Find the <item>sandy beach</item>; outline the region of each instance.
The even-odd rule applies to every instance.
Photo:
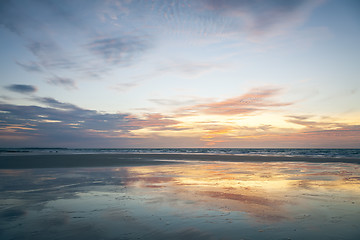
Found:
[[[339,162],[360,164],[360,159],[352,158],[329,158],[297,157],[251,156],[225,155],[201,154],[49,154],[31,155],[6,155],[0,156],[0,169],[11,169],[34,168],[57,168],[80,167],[98,167],[121,166],[130,166],[153,165],[180,163],[183,161],[209,161],[232,162],[305,162],[322,163]]]

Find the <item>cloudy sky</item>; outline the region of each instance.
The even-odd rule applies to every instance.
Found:
[[[82,0],[2,0],[0,4],[0,147],[347,147],[360,147],[360,2],[355,0],[272,0],[121,0],[94,1]]]

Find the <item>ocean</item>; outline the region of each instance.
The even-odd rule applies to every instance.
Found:
[[[360,158],[360,149],[328,149],[320,148],[322,149],[294,148],[0,148],[0,155],[33,154],[97,154],[101,153],[108,154],[129,154],[133,153],[140,154],[138,153],[164,154],[168,153],[175,154],[203,154],[226,155],[255,156],[275,156],[296,157],[331,158]]]

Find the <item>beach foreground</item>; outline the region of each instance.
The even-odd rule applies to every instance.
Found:
[[[0,182],[0,239],[7,239],[258,239],[360,239],[360,166],[347,159],[333,159],[333,163],[322,159],[222,156],[215,155],[145,154],[104,154],[54,155],[1,156]]]

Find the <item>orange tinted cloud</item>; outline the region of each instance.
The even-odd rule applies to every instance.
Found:
[[[272,101],[271,98],[280,94],[280,89],[268,88],[260,88],[258,89],[254,89],[247,93],[237,97],[231,98],[221,101],[210,103],[204,104],[200,104],[189,107],[182,109],[185,113],[192,114],[200,113],[212,115],[233,115],[244,114],[244,115],[259,111],[263,111],[268,110],[268,108],[276,107],[285,106],[291,105],[291,103],[281,103]]]

